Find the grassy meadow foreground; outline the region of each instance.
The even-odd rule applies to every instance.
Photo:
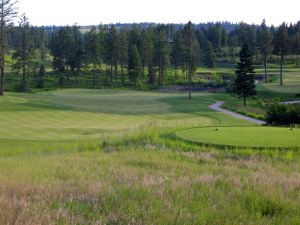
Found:
[[[283,149],[249,149],[206,147],[200,143],[190,142],[175,135],[190,128],[205,129],[216,127],[222,131],[223,127],[241,127],[258,131],[260,128],[246,122],[212,111],[207,107],[217,100],[230,100],[226,94],[195,94],[194,99],[188,102],[185,94],[128,91],[122,90],[97,90],[71,89],[31,94],[22,94],[10,93],[0,100],[0,224],[199,224],[300,224],[300,157],[299,148]],[[191,132],[186,139],[196,137],[199,133]],[[206,137],[211,137],[208,131]]]

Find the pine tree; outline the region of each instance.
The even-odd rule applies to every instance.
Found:
[[[6,0],[0,0],[0,96],[4,96],[4,85],[5,69],[4,71],[5,64],[4,57],[6,49],[7,44],[6,43],[6,37],[8,24],[11,22],[16,15],[17,14],[15,6],[17,2],[18,1]]]
[[[144,79],[144,73],[145,67],[148,67],[148,82],[152,85],[154,85],[155,81],[154,64],[154,47],[155,37],[155,33],[154,29],[150,27],[143,32],[142,33],[142,58],[142,76]]]
[[[283,23],[277,30],[275,34],[275,36],[273,42],[274,49],[273,50],[275,54],[280,56],[280,85],[283,85],[283,68],[284,56],[288,53],[289,43],[287,27],[285,23]]]
[[[103,78],[103,72],[102,65],[104,61],[105,63],[106,56],[107,50],[106,52],[106,47],[105,43],[106,39],[106,34],[107,30],[105,26],[101,25],[99,25],[98,30],[99,51],[99,61],[100,79],[102,82]]]
[[[246,98],[256,95],[254,74],[253,61],[253,57],[251,52],[250,51],[247,43],[245,43],[242,47],[241,51],[240,52],[240,58],[235,71],[237,77],[236,78],[234,85],[236,94],[244,100],[244,106],[246,106]]]
[[[108,50],[109,48],[108,54],[108,58],[110,65],[110,80],[112,83],[113,79],[113,75],[114,75],[117,82],[118,78],[118,60],[119,56],[118,41],[118,34],[114,25],[113,24],[110,28],[108,36]],[[113,66],[115,70],[113,74]]]
[[[129,78],[133,84],[135,86],[136,86],[137,80],[141,71],[140,60],[139,51],[138,53],[137,46],[135,45],[131,45],[129,48],[128,65],[128,72]]]
[[[53,59],[52,65],[54,70],[61,73],[64,73],[65,69],[65,62],[62,44],[63,29],[60,29],[59,31],[52,34],[51,43],[50,48]]]
[[[264,19],[258,31],[258,46],[261,54],[263,58],[263,62],[265,70],[265,82],[268,83],[268,77],[267,62],[267,58],[271,51],[272,45],[272,37],[266,25],[265,21]]]
[[[142,78],[144,78],[145,70],[146,65],[151,72],[152,68],[149,67],[153,67],[153,58],[154,40],[154,32],[152,28],[149,28],[143,31],[142,32],[141,38],[142,38],[141,44],[142,68]],[[153,78],[148,79],[151,81],[152,79]],[[152,76],[151,74],[150,77]]]
[[[208,67],[209,68],[214,68],[215,66],[215,61],[216,57],[213,46],[210,41],[207,41],[206,44],[204,52],[204,65]]]
[[[22,77],[20,85],[18,89],[20,91],[25,92],[28,90],[27,79],[27,70],[33,57],[34,51],[33,34],[27,17],[23,14],[20,19],[18,30],[19,31],[17,48],[13,55],[13,59],[17,60],[16,61],[13,67],[17,69],[17,70],[21,69],[22,71]]]
[[[171,53],[172,60],[172,64],[175,68],[175,76],[177,79],[178,75],[178,69],[180,66],[182,67],[184,63],[183,60],[184,56],[183,55],[183,36],[181,31],[179,30],[174,34],[174,38],[173,47]]]
[[[235,64],[236,61],[236,49],[238,45],[238,38],[236,34],[235,33],[231,33],[229,36],[228,45],[230,53],[231,59]]]
[[[161,29],[157,28],[155,43],[155,59],[156,65],[159,69],[159,74],[158,85],[164,85],[165,73],[170,62],[170,48],[166,31],[163,29]]]
[[[73,68],[74,68],[73,64],[76,51],[76,44],[74,34],[74,32],[72,28],[68,26],[67,26],[60,29],[56,32],[53,35],[51,45],[51,52],[53,56],[53,67],[57,72],[68,75],[68,71]]]
[[[84,50],[82,33],[81,33],[79,29],[75,24],[72,28],[72,36],[71,40],[72,40],[70,47],[71,54],[69,54],[69,60],[68,60],[72,74],[74,75],[75,73],[75,80],[77,85],[78,83],[78,75],[83,65],[84,61],[85,54]]]
[[[92,27],[92,28],[87,34],[86,40],[87,42],[87,47],[86,47],[88,55],[89,60],[92,64],[93,68],[92,70],[93,78],[92,77],[93,81],[92,84],[94,88],[96,85],[96,75],[97,65],[99,62],[100,55],[99,48],[100,43],[99,42],[99,36],[98,36],[96,27]]]
[[[187,67],[188,75],[189,96],[189,99],[193,98],[192,97],[192,75],[197,69],[199,63],[199,59],[200,47],[198,42],[195,36],[195,32],[194,32],[192,23],[190,21],[183,29],[183,53],[184,61]]]
[[[118,45],[119,51],[119,60],[121,67],[121,80],[123,87],[125,83],[125,75],[124,70],[125,64],[128,60],[128,31],[126,28],[122,28],[118,36],[118,40],[119,46]]]
[[[38,81],[36,87],[40,89],[44,88],[45,86],[44,77],[46,72],[45,67],[44,65],[41,65],[39,70],[38,77]]]

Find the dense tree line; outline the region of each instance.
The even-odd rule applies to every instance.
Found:
[[[265,68],[265,81],[269,82],[268,71],[268,62],[277,62],[281,64],[280,75],[280,84],[284,83],[283,67],[286,60],[298,64],[300,60],[300,22],[288,25],[284,23],[278,27],[268,27],[264,20],[260,26],[243,23],[236,24],[222,23],[211,23],[194,25],[190,23],[185,25],[167,24],[123,24],[94,26],[84,31],[80,26],[50,27],[32,27],[25,15],[21,17],[19,26],[12,26],[8,23],[15,14],[11,1],[8,6],[12,10],[2,31],[0,64],[4,74],[4,55],[10,52],[14,60],[14,70],[21,73],[22,78],[19,87],[19,91],[27,91],[27,77],[34,71],[37,79],[36,86],[40,87],[44,84],[42,80],[46,73],[47,62],[52,61],[52,66],[59,85],[63,86],[68,82],[80,86],[79,76],[91,80],[91,87],[100,87],[104,84],[113,83],[136,86],[148,84],[154,86],[162,86],[170,76],[170,70],[173,75],[172,79],[180,78],[191,86],[192,78],[198,66],[215,67],[217,59],[227,61],[235,64],[238,59],[239,50],[246,43],[255,63],[262,63]],[[1,87],[4,83],[4,75],[0,75]]]
[[[90,31],[84,34],[80,32],[78,27],[64,27],[53,33],[52,40],[51,51],[55,59],[60,54],[64,51],[71,52],[68,50],[70,43],[76,43],[71,41],[64,42],[73,35],[73,39],[81,40],[80,44],[76,44],[80,49],[82,55],[81,60],[85,57],[85,63],[93,64],[93,70],[95,74],[99,70],[100,75],[103,75],[102,64],[108,66],[109,81],[118,80],[119,76],[118,72],[121,66],[122,75],[121,79],[124,84],[124,68],[128,69],[128,77],[135,85],[138,79],[147,79],[150,84],[154,84],[163,85],[168,68],[174,68],[176,77],[180,72],[185,73],[188,79],[188,63],[187,65],[188,56],[187,47],[189,38],[186,31],[187,25],[181,27],[161,24],[150,26],[141,26],[135,23],[131,26],[100,25],[99,27],[92,27]],[[284,23],[277,28],[273,27],[267,27],[264,20],[260,26],[252,25],[241,23],[237,25],[230,31],[220,23],[212,24],[206,26],[200,26],[192,25],[192,46],[191,73],[195,72],[196,67],[201,65],[209,67],[214,67],[217,58],[226,59],[235,63],[239,50],[244,43],[247,43],[251,52],[257,62],[261,62],[265,68],[265,81],[268,82],[268,60],[274,62],[274,55],[277,55],[276,60],[281,63],[281,68],[284,62],[285,55],[293,56],[294,63],[299,63],[300,47],[300,22],[288,26]],[[65,66],[68,70],[68,62],[65,58]],[[62,36],[64,32],[70,33],[66,37]],[[283,82],[282,68],[281,70],[281,85]],[[147,70],[147,77],[145,74]]]
[[[75,26],[71,27],[64,27],[53,33],[49,46],[53,57],[53,68],[58,72],[64,74],[69,74],[78,73],[82,70],[89,68],[92,73],[93,87],[102,82],[107,82],[120,81],[124,86],[125,80],[125,75],[127,75],[128,80],[132,85],[136,86],[140,80],[145,80],[152,85],[163,85],[170,66],[174,66],[177,74],[179,68],[186,72],[186,76],[194,72],[199,64],[200,48],[192,24],[190,23],[177,31],[171,36],[170,29],[167,25],[159,25],[142,29],[136,24],[129,29],[125,27],[117,30],[115,26],[100,25],[99,27],[93,27],[88,32],[84,33],[80,32],[80,28]]]

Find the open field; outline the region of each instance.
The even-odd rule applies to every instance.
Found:
[[[0,132],[1,136],[0,157],[0,224],[236,224],[300,224],[300,153],[294,149],[281,150],[229,149],[206,148],[194,143],[177,139],[173,134],[180,130],[193,127],[216,126],[235,126],[248,127],[252,124],[209,110],[208,106],[218,100],[227,100],[229,96],[222,94],[195,94],[193,101],[188,101],[186,94],[159,93],[115,90],[95,90],[73,89],[31,94],[9,94],[0,100]]]

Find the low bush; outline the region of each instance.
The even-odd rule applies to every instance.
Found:
[[[293,105],[276,103],[270,106],[267,111],[267,115],[266,119],[269,124],[279,125],[283,125],[300,124],[300,105],[298,104]]]

